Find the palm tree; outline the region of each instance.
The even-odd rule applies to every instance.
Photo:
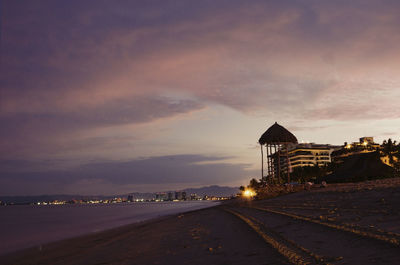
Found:
[[[389,163],[392,164],[394,163],[393,155],[396,148],[396,141],[394,144],[391,138],[390,137],[387,141],[385,140],[382,145],[383,147],[382,154],[383,152],[384,156],[388,156],[389,158]]]

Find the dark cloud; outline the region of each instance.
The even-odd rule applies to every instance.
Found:
[[[193,100],[178,100],[165,97],[156,96],[154,97],[137,97],[120,99],[112,101],[93,107],[89,106],[69,111],[56,111],[49,110],[45,112],[29,113],[12,113],[8,115],[0,116],[0,121],[6,126],[7,134],[19,130],[27,130],[32,128],[24,129],[24,126],[29,126],[32,124],[38,129],[43,131],[54,130],[72,130],[125,124],[149,122],[156,119],[173,116],[182,113],[188,112],[202,108],[202,104]]]
[[[87,143],[83,143],[76,140],[69,141],[70,146],[61,146],[60,144],[62,139],[70,138],[69,134],[77,131],[118,125],[144,123],[163,118],[175,116],[179,114],[186,113],[203,108],[201,103],[191,100],[178,100],[160,96],[156,97],[137,97],[114,100],[98,106],[83,106],[77,109],[69,111],[51,110],[33,113],[12,113],[0,115],[0,122],[2,125],[0,132],[0,149],[4,151],[2,156],[9,156],[19,150],[24,149],[34,149],[30,152],[42,152],[51,149],[58,149],[62,152],[72,148],[80,149],[80,146],[89,146],[95,144],[93,138],[87,139]],[[110,139],[100,139],[102,145],[110,141]],[[115,140],[113,144],[118,144]]]
[[[45,190],[50,186],[53,187],[51,193],[71,193],[74,189],[84,192],[93,192],[97,188],[93,186],[83,187],[79,186],[81,182],[109,184],[113,191],[108,191],[99,186],[97,192],[112,193],[119,187],[120,192],[126,192],[124,186],[128,186],[133,189],[142,185],[151,185],[153,190],[162,189],[166,184],[172,189],[178,185],[186,187],[213,184],[236,183],[254,173],[247,164],[238,164],[223,162],[229,157],[222,157],[195,155],[172,155],[167,156],[144,158],[125,162],[111,161],[92,163],[61,170],[51,170],[59,164],[64,165],[63,161],[43,161],[39,162],[19,161],[1,161],[0,182],[0,194],[20,194],[21,189],[30,194]],[[20,167],[25,168],[21,173]],[[25,183],[21,188],[20,183]]]
[[[267,1],[215,0],[193,1],[184,0],[114,1],[99,0],[87,1],[56,1],[52,0],[20,1],[1,1],[0,82],[0,158],[8,158],[9,166],[14,167],[14,158],[50,157],[75,151],[75,155],[90,149],[94,158],[102,150],[92,148],[98,146],[108,150],[131,145],[136,131],[119,131],[114,135],[97,135],[98,130],[125,125],[149,124],[153,121],[184,115],[190,118],[190,113],[216,104],[225,106],[249,115],[260,115],[275,120],[316,122],[316,126],[300,123],[290,129],[305,130],[317,129],[320,120],[333,122],[400,118],[398,103],[400,82],[399,78],[400,2],[363,0],[350,1]],[[180,157],[181,165],[166,162],[161,158],[93,164],[70,170],[42,171],[52,165],[37,165],[21,164],[20,168],[38,168],[32,174],[12,173],[21,188],[25,180],[33,186],[36,177],[45,186],[63,182],[84,180],[110,183],[113,170],[120,173],[112,181],[118,186],[132,179],[145,185],[156,185],[158,180],[185,181],[184,175],[199,171],[198,179],[212,181],[211,176],[224,176],[235,168],[241,173],[243,166],[220,163],[197,164],[186,157]],[[163,171],[152,172],[149,161],[163,165]],[[179,173],[171,169],[168,165],[180,167]],[[14,185],[10,176],[4,186]],[[122,155],[116,151],[112,158],[119,159]],[[142,178],[129,176],[131,171]],[[97,182],[86,182],[95,186]],[[177,174],[169,175],[169,170]]]
[[[191,1],[110,2],[104,1],[69,2],[47,1],[16,3],[9,1],[4,6],[6,15],[3,19],[2,64],[0,83],[3,88],[1,109],[5,112],[25,111],[36,112],[62,109],[98,102],[98,94],[106,101],[129,97],[138,92],[154,95],[165,89],[190,94],[207,101],[211,101],[244,111],[260,110],[268,114],[283,113],[288,116],[298,113],[304,115],[305,106],[312,104],[321,96],[333,94],[328,88],[341,81],[332,76],[332,72],[350,59],[350,65],[343,65],[343,73],[370,65],[375,66],[376,57],[384,61],[387,55],[392,56],[400,37],[398,30],[400,20],[395,11],[399,9],[399,4],[389,0],[383,4],[372,1],[336,2],[316,1]],[[339,107],[343,100],[339,97],[330,103],[332,108]],[[113,88],[114,96],[102,91]],[[349,96],[348,92],[338,91],[343,98]]]

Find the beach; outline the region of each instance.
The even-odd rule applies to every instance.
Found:
[[[400,260],[399,244],[400,240],[400,179],[389,179],[353,184],[342,184],[330,185],[326,188],[317,188],[260,201],[236,200],[214,207],[155,219],[136,224],[128,225],[93,234],[48,244],[0,256],[0,264],[398,264]]]
[[[0,246],[0,256],[6,253],[61,240],[103,231],[110,229],[169,215],[210,207],[219,203],[212,201],[179,201],[175,202],[167,201],[162,202],[142,202],[126,203],[98,204],[77,204],[55,205],[17,205],[0,207],[0,233],[1,237]]]
[[[287,264],[283,258],[271,248],[266,247],[264,241],[240,220],[216,207],[208,209],[196,211],[169,217],[165,217],[139,224],[130,225],[96,234],[58,242],[0,257],[0,264],[244,264],[248,262],[252,264],[261,264],[266,261],[270,261],[274,264]]]

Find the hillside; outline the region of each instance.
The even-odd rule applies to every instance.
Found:
[[[329,183],[342,182],[354,182],[392,177],[395,173],[393,168],[383,163],[380,159],[377,153],[373,152],[372,153],[368,153],[353,155],[346,158],[344,160],[333,173],[323,178]]]

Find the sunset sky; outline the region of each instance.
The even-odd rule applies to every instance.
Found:
[[[287,1],[190,0],[82,1],[45,0],[25,1],[3,0],[0,4],[1,31],[0,40],[0,195],[73,194],[121,194],[136,191],[159,191],[211,185],[237,186],[245,184],[253,177],[260,178],[260,156],[257,142],[262,133],[276,121],[294,133],[299,141],[336,144],[354,141],[363,136],[373,136],[378,143],[388,138],[400,140],[400,1],[323,1],[319,0]]]

